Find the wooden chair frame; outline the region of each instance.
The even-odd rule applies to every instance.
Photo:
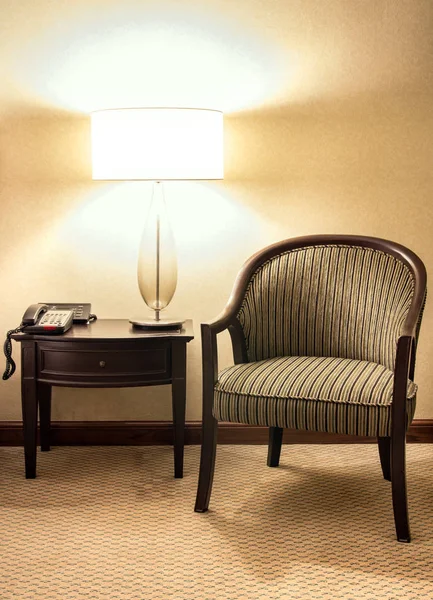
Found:
[[[226,306],[215,320],[201,324],[203,380],[202,444],[198,487],[195,512],[204,512],[208,510],[212,487],[215,464],[218,422],[213,415],[214,386],[218,378],[217,335],[228,328],[231,338],[235,364],[248,362],[246,343],[242,329],[237,317],[251,277],[262,264],[278,255],[295,249],[319,245],[345,245],[372,248],[394,256],[408,267],[413,275],[415,287],[411,305],[398,337],[395,362],[391,416],[392,423],[391,436],[378,438],[379,455],[384,478],[391,481],[393,506],[397,541],[410,542],[410,534],[407,501],[405,448],[407,423],[406,409],[407,379],[414,379],[417,332],[426,294],[426,270],[424,264],[416,254],[404,246],[385,239],[354,235],[312,235],[285,240],[272,245],[256,253],[244,264],[235,281],[231,295]],[[269,427],[268,466],[278,466],[282,442],[283,428]]]

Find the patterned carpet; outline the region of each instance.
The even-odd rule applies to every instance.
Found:
[[[266,468],[266,446],[219,446],[211,509],[207,514],[193,513],[198,471],[199,447],[186,447],[185,478],[177,481],[172,476],[172,450],[168,447],[60,447],[38,455],[38,479],[24,480],[22,448],[0,448],[0,600],[142,600],[179,600],[370,599],[433,599],[433,445],[412,444],[408,448],[409,492],[412,544],[398,543],[395,539],[389,483],[382,478],[375,445],[284,445],[280,469]]]

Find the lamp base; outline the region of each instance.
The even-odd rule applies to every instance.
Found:
[[[185,321],[185,319],[166,318],[164,319],[156,320],[153,318],[137,318],[135,317],[128,320],[135,327],[143,329],[164,330],[180,329]]]

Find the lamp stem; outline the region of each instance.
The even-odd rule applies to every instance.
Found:
[[[156,221],[156,301],[155,318],[156,322],[160,320],[160,308],[159,310],[160,302],[160,244],[160,214],[158,210]],[[154,185],[162,185],[159,181]]]

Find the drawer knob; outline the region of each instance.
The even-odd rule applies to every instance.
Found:
[[[101,368],[104,368],[106,366],[106,362],[104,361],[100,361],[99,364]]]

